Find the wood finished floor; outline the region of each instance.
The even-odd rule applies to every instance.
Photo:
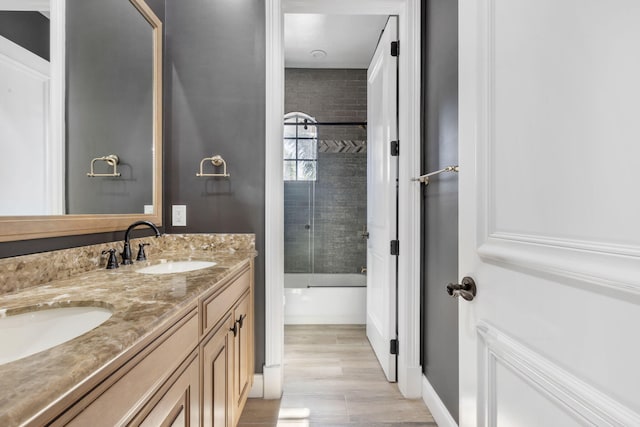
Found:
[[[404,399],[395,384],[387,382],[367,339],[364,326],[354,325],[289,325],[285,327],[285,376],[283,397],[279,400],[248,399],[238,427],[435,427],[436,423],[422,401]]]

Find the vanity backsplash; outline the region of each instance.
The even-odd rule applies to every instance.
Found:
[[[117,250],[119,263],[123,244],[122,240],[107,243],[0,259],[0,295],[10,293],[45,284],[54,280],[63,279],[95,269],[105,268],[108,255],[102,255],[103,251],[113,248]],[[148,260],[152,261],[156,258],[161,258],[163,253],[190,251],[217,251],[230,252],[255,251],[255,234],[164,234],[160,238],[148,237],[130,240],[134,259],[140,243],[150,243],[145,249]]]

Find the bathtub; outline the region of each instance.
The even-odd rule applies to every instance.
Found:
[[[284,318],[284,324],[366,324],[366,276],[361,274],[311,274],[285,273],[284,278],[284,291],[285,295]]]

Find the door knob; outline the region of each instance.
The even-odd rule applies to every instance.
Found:
[[[449,295],[453,297],[461,297],[468,301],[472,301],[475,297],[477,293],[477,288],[474,280],[470,277],[464,277],[461,284],[457,284],[449,283],[446,288]]]

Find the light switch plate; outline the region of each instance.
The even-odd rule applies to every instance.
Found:
[[[154,212],[154,206],[152,205],[144,205],[144,214],[153,214]]]
[[[186,219],[186,205],[172,205],[172,226],[187,226]]]

